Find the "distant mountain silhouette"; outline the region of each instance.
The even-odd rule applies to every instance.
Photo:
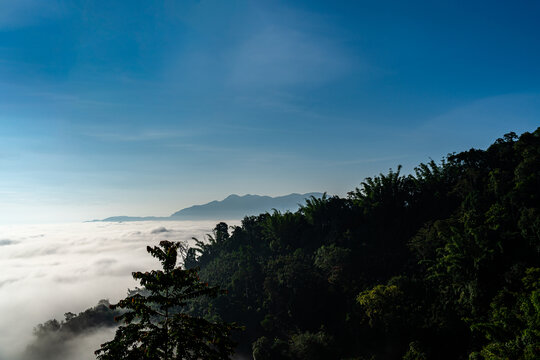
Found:
[[[295,193],[283,196],[275,197],[255,195],[248,194],[243,196],[233,194],[221,201],[214,201],[201,205],[195,205],[178,211],[168,217],[141,217],[119,216],[109,217],[102,220],[93,220],[96,221],[113,222],[134,221],[153,221],[176,220],[209,220],[232,219],[241,219],[245,216],[253,215],[257,215],[261,213],[270,212],[275,209],[281,212],[290,211],[296,211],[300,205],[304,204],[306,199],[313,197],[318,198],[322,197],[323,193],[314,192],[303,194]]]
[[[146,217],[141,217],[121,216],[112,216],[114,217],[109,217],[102,220],[93,220],[89,222],[115,222],[136,221],[158,221],[171,220],[171,218],[169,217],[156,217],[152,216]]]

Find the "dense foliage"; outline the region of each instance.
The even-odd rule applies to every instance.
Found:
[[[210,287],[199,279],[196,271],[183,269],[177,265],[178,250],[182,248],[179,242],[162,241],[159,246],[146,248],[149,253],[160,260],[163,270],[154,270],[150,272],[134,272],[133,276],[143,287],[143,291],[134,291],[114,305],[110,305],[111,309],[123,309],[122,314],[116,318],[122,325],[118,328],[114,339],[102,345],[96,352],[97,358],[101,360],[133,360],[146,359],[181,360],[200,359],[217,360],[228,359],[233,352],[234,344],[230,339],[230,332],[236,326],[220,322],[213,322],[187,314],[182,311],[188,301],[200,297],[214,297],[221,291],[216,287]]]
[[[257,360],[277,359],[537,359],[540,354],[540,128],[533,133],[525,133],[518,138],[511,132],[485,150],[473,150],[450,155],[440,164],[433,162],[419,165],[414,175],[402,176],[400,169],[368,179],[345,198],[334,197],[312,198],[296,213],[270,213],[244,218],[241,226],[230,228],[224,223],[218,224],[209,239],[188,250],[185,263],[187,268],[199,268],[201,278],[228,290],[228,294],[213,299],[201,298],[191,303],[191,312],[215,321],[237,321],[247,329],[237,335],[240,352]]]

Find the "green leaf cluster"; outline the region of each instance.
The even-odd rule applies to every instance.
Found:
[[[144,291],[131,292],[129,296],[112,305],[110,309],[122,309],[122,314],[116,319],[123,324],[118,328],[114,339],[104,344],[95,352],[99,360],[118,360],[161,359],[165,360],[228,359],[233,352],[235,343],[230,339],[231,330],[238,328],[233,324],[214,322],[187,314],[182,310],[194,299],[201,297],[215,297],[222,292],[216,287],[212,287],[199,279],[196,269],[184,269],[176,265],[181,244],[177,242],[162,241],[158,246],[146,248],[150,254],[160,260],[163,269],[146,272],[134,272],[133,277],[140,282]]]

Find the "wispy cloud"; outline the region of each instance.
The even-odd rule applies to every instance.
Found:
[[[351,65],[349,58],[341,48],[330,39],[315,36],[307,32],[281,25],[269,25],[257,31],[243,43],[239,46],[233,57],[231,79],[234,84],[245,86],[280,86],[321,83],[336,79],[348,71]]]
[[[80,106],[111,106],[120,105],[117,103],[108,101],[98,100],[83,96],[71,93],[63,92],[50,92],[44,91],[32,92],[28,92],[28,89],[24,89],[29,95],[34,97],[40,99],[57,104],[68,104],[73,107]]]
[[[0,29],[5,28],[10,28],[30,25],[42,19],[61,16],[64,9],[57,1],[53,0],[0,0]]]
[[[0,246],[5,246],[15,244],[18,242],[16,241],[15,241],[8,239],[0,239]]]
[[[236,97],[236,102],[244,107],[257,109],[267,112],[267,111],[280,114],[294,115],[302,118],[306,118],[312,120],[330,120],[334,122],[344,120],[339,118],[334,114],[330,115],[326,114],[322,111],[318,111],[307,99],[289,93],[281,92],[266,92],[263,94],[249,94]],[[294,130],[288,129],[285,130],[289,133]]]
[[[193,132],[185,131],[186,132],[170,131],[146,130],[148,131],[132,132],[123,131],[107,132],[85,132],[83,135],[103,141],[116,142],[140,142],[161,140],[168,139],[172,139],[189,137],[193,135]]]

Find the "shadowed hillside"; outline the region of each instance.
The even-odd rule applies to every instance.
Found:
[[[228,290],[228,295],[213,300],[205,299],[193,303],[191,311],[213,319],[238,322],[246,327],[246,331],[237,335],[240,353],[258,360],[297,359],[539,359],[540,353],[540,128],[533,133],[524,133],[519,139],[511,132],[485,150],[472,150],[448,156],[442,163],[420,164],[413,175],[404,175],[398,170],[367,179],[346,198],[333,197],[313,198],[296,213],[269,213],[244,218],[242,225],[230,228],[224,223],[218,224],[208,241],[201,241],[187,253],[186,268],[199,267],[201,278]]]
[[[275,212],[245,217],[240,226],[230,227],[221,221],[211,235],[187,250],[184,264],[187,269],[199,269],[200,279],[228,291],[217,298],[198,298],[186,303],[182,310],[210,321],[236,322],[246,328],[234,335],[239,356],[260,360],[395,359],[538,359],[540,355],[540,128],[533,133],[507,134],[485,150],[474,149],[449,156],[439,164],[433,161],[418,166],[412,175],[402,175],[399,169],[367,179],[346,197],[312,197],[296,212]],[[234,196],[225,200],[233,202],[239,198]]]

